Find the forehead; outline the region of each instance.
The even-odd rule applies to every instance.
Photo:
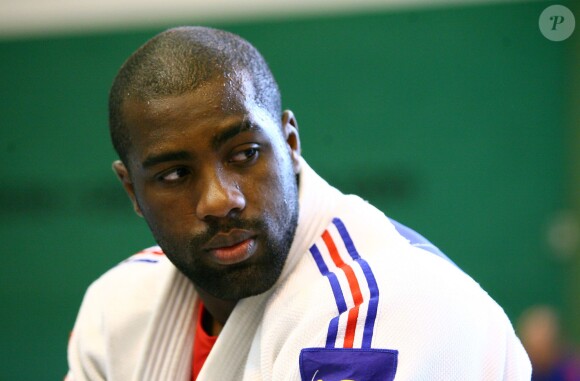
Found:
[[[189,144],[198,145],[203,143],[204,138],[208,138],[229,126],[247,121],[264,129],[271,129],[278,124],[264,107],[256,104],[254,89],[250,81],[238,78],[230,80],[216,78],[201,85],[193,91],[178,95],[146,100],[126,99],[123,105],[122,110],[126,128],[131,142],[128,151],[128,156],[138,160],[149,151],[154,148],[161,149],[163,145],[171,144],[187,136]]]
[[[171,123],[178,119],[192,119],[197,116],[213,114],[227,115],[244,112],[246,105],[250,100],[243,90],[244,86],[226,81],[221,78],[217,78],[202,84],[193,90],[182,94],[153,97],[149,99],[127,99],[123,102],[122,111],[126,124],[131,125],[139,123],[143,126],[151,123],[162,124]]]

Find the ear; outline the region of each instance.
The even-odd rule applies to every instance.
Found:
[[[286,142],[290,151],[292,163],[293,163],[294,173],[297,174],[300,172],[300,160],[301,154],[300,141],[297,122],[293,112],[289,110],[285,110],[282,115],[282,132],[284,136]]]
[[[138,216],[144,217],[139,206],[135,195],[134,186],[129,174],[128,170],[124,164],[119,160],[113,162],[112,168],[115,173],[121,182],[122,185],[129,197],[133,205],[134,210]]]

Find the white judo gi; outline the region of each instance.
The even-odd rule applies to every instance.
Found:
[[[360,198],[343,194],[330,186],[302,161],[299,192],[299,221],[295,238],[281,277],[269,292],[239,301],[220,334],[198,377],[198,381],[297,381],[462,380],[531,380],[530,362],[505,313],[473,280],[445,258],[432,253],[433,249]],[[198,297],[191,284],[156,247],[136,254],[109,271],[92,284],[85,295],[70,341],[68,355],[70,380],[147,381],[190,381],[193,340]]]

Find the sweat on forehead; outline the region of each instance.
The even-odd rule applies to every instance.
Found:
[[[225,31],[202,27],[179,27],[162,32],[140,47],[123,65],[113,83],[109,97],[109,123],[112,142],[120,158],[125,161],[130,142],[123,120],[122,105],[126,99],[140,100],[144,101],[182,94],[194,90],[204,83],[218,77],[233,81],[243,73],[253,86],[255,101],[267,110],[276,120],[281,114],[281,101],[278,86],[267,64],[261,55],[251,44],[240,37]]]

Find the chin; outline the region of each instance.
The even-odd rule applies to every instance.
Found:
[[[282,257],[274,258],[268,258],[269,260],[257,262],[249,261],[219,269],[207,267],[200,271],[182,271],[196,286],[201,288],[212,296],[224,300],[237,300],[261,294],[271,289],[276,283],[282,272],[287,254]]]

